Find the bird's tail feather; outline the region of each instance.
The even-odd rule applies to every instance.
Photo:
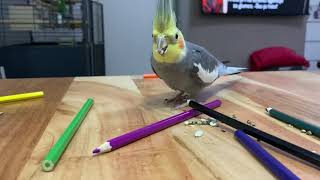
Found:
[[[246,68],[234,67],[230,67],[224,66],[221,68],[220,69],[219,75],[221,76],[228,75],[236,74],[247,71],[249,70]]]

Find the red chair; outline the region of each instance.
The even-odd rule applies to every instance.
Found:
[[[304,57],[297,54],[294,50],[284,47],[268,47],[270,48],[266,48],[258,50],[252,53],[250,56],[249,62],[251,71],[259,71],[274,70],[278,70],[284,67],[288,67],[291,70],[301,70],[309,67],[310,66],[309,61],[307,61]]]

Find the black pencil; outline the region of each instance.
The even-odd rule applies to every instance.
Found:
[[[307,150],[303,148],[288,142],[269,134],[241,122],[227,116],[223,114],[208,108],[196,102],[191,100],[190,102],[189,100],[189,106],[203,113],[220,121],[221,122],[226,124],[236,129],[239,129],[252,136],[271,145],[284,151],[295,156],[300,158],[317,166],[320,167],[320,155],[317,154]]]

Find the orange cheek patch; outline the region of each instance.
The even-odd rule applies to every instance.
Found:
[[[182,50],[185,46],[184,41],[185,40],[181,39],[179,41],[179,46]]]

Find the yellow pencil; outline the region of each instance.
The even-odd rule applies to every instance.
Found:
[[[0,97],[0,103],[3,103],[15,101],[26,100],[30,99],[39,98],[44,96],[44,92],[40,91],[38,92],[34,92],[30,93],[20,94],[5,96]]]

